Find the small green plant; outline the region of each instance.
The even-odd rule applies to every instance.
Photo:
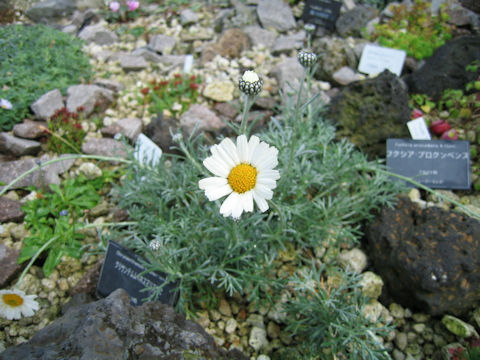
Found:
[[[81,257],[84,235],[78,232],[79,226],[78,220],[84,216],[84,212],[97,205],[101,198],[98,192],[105,185],[109,175],[105,175],[91,182],[82,176],[72,179],[65,180],[61,185],[50,184],[50,192],[38,191],[36,199],[27,202],[22,208],[25,213],[26,228],[32,233],[23,240],[23,246],[17,262],[22,263],[36,255],[39,250],[49,241],[49,245],[42,251],[47,255],[43,265],[44,276],[49,276],[55,267],[61,262],[61,258],[65,255],[75,258]]]
[[[456,348],[448,349],[452,360],[480,360],[480,340],[478,337],[470,340],[465,348],[461,346]]]
[[[448,15],[442,11],[438,16],[431,15],[429,2],[416,0],[410,7],[404,4],[392,6],[393,17],[386,23],[377,25],[375,31],[370,38],[370,40],[377,40],[380,45],[393,48],[405,50],[409,56],[419,59],[430,57],[435,49],[441,46],[451,38],[452,26],[447,25]]]
[[[135,20],[141,15],[142,11],[140,7],[140,2],[136,0],[121,0],[117,1],[109,1],[107,8],[101,10],[101,13],[106,21],[110,23],[123,23]]]
[[[304,268],[288,280],[292,287],[292,299],[286,303],[284,308],[287,314],[288,322],[287,331],[300,338],[302,349],[308,358],[315,358],[321,355],[326,359],[390,359],[388,352],[383,348],[380,338],[387,335],[393,329],[390,325],[374,324],[362,314],[362,308],[367,300],[359,287],[360,276],[352,273],[347,273],[340,269],[328,268],[325,264],[319,265],[312,264],[309,268]]]
[[[48,129],[43,130],[48,134],[47,143],[48,149],[57,153],[61,154],[74,152],[75,153],[80,153],[81,145],[86,135],[86,133],[81,126],[83,107],[78,107],[77,112],[71,113],[65,107],[55,112],[55,113],[48,121]]]
[[[153,81],[140,90],[139,103],[147,105],[148,111],[153,114],[163,113],[165,109],[173,115],[179,115],[188,109],[188,107],[196,102],[199,93],[198,89],[202,81],[200,77],[193,75],[189,75],[175,74],[172,79],[159,81]]]
[[[91,75],[91,69],[88,59],[82,51],[83,42],[79,38],[74,38],[70,35],[43,25],[8,25],[0,28],[0,87],[0,98],[8,100],[12,105],[12,109],[1,112],[0,121],[0,130],[7,131],[30,115],[30,105],[39,97],[45,93],[56,88],[64,92],[68,86],[80,83],[89,79]]]

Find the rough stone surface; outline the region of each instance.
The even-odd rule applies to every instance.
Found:
[[[125,86],[121,83],[114,80],[108,79],[99,79],[95,80],[94,85],[113,91],[115,93],[117,93],[125,89]]]
[[[178,152],[170,148],[175,145],[171,137],[170,128],[173,134],[178,133],[179,128],[178,123],[174,118],[165,118],[160,114],[153,118],[151,122],[147,126],[145,130],[145,135],[161,148],[163,152],[168,153],[176,153]]]
[[[225,80],[227,81],[215,81],[209,84],[204,88],[203,92],[203,96],[218,102],[225,102],[233,100],[234,85],[231,81]]]
[[[363,77],[359,74],[349,67],[345,66],[336,71],[332,76],[332,79],[337,83],[341,85],[347,85],[355,81],[357,81],[363,79]]]
[[[41,149],[41,144],[36,141],[18,138],[9,134],[3,131],[0,135],[0,151],[12,154],[16,156],[33,155],[37,154]]]
[[[251,42],[252,46],[262,45],[266,48],[270,48],[274,45],[277,35],[275,32],[269,31],[258,26],[248,26],[243,29],[244,33],[248,36]]]
[[[145,59],[145,58],[141,56],[129,55],[124,55],[120,57],[120,65],[124,71],[139,71],[144,69],[148,67],[148,63]]]
[[[222,129],[226,126],[216,114],[204,105],[195,104],[190,107],[188,111],[183,114],[180,119],[180,123],[182,127],[183,127],[187,134],[191,134],[195,127],[197,131],[210,131],[214,132]]]
[[[480,222],[470,217],[436,207],[423,209],[403,196],[399,201],[395,209],[384,208],[378,218],[367,228],[366,237],[369,249],[369,257],[372,262],[376,272],[380,275],[385,283],[384,288],[388,297],[405,307],[422,311],[434,315],[450,314],[457,315],[465,312],[480,300],[478,289],[480,285]]]
[[[358,274],[362,273],[365,268],[366,268],[367,264],[367,256],[362,250],[358,248],[353,248],[355,249],[348,250],[341,252],[337,259],[340,266],[346,270],[353,271]]]
[[[72,85],[67,90],[67,99],[66,106],[68,111],[73,112],[77,112],[78,107],[84,107],[83,114],[86,116],[90,115],[95,109],[97,106],[101,111],[106,109],[114,100],[114,94],[111,90],[95,85]]]
[[[299,83],[299,79],[301,79],[304,70],[298,61],[296,57],[291,57],[286,59],[271,70],[271,75],[276,78],[279,85],[279,89],[283,91],[292,92],[291,86],[293,86],[295,89],[298,88]]]
[[[190,9],[189,8],[182,10],[180,13],[180,21],[183,26],[190,25],[195,23],[198,21],[198,17],[196,13]]]
[[[161,54],[171,54],[177,42],[177,38],[165,35],[155,35],[150,38],[149,44],[149,48],[150,48],[154,51]]]
[[[34,22],[39,23],[50,24],[64,18],[67,18],[72,15],[76,7],[75,0],[45,0],[35,4],[26,11],[25,15]]]
[[[250,44],[249,38],[242,30],[234,28],[235,29],[229,29],[224,32],[220,38],[217,43],[206,46],[202,53],[201,57],[201,61],[203,64],[212,60],[216,55],[220,55],[224,57],[231,58],[236,58],[240,57],[241,52],[249,48]]]
[[[104,156],[110,156],[117,157],[126,158],[127,154],[123,143],[114,139],[104,138],[99,139],[95,138],[88,138],[82,145],[82,152],[89,154]]]
[[[60,318],[34,335],[31,340],[20,345],[7,348],[0,356],[1,360],[36,359],[52,360],[57,359],[125,359],[130,358],[167,360],[192,358],[207,359],[231,359],[244,360],[249,359],[237,350],[227,352],[216,346],[213,338],[204,331],[202,327],[178,314],[169,306],[156,302],[150,302],[138,307],[131,306],[128,294],[122,289],[118,289],[105,299],[71,308]]]
[[[306,37],[306,32],[302,30],[296,33],[289,35],[284,35],[280,36],[276,39],[272,48],[272,54],[279,54],[283,52],[287,53],[293,50],[302,48],[304,41]]]
[[[354,144],[371,156],[385,156],[385,142],[387,138],[397,138],[408,137],[408,132],[406,124],[410,119],[410,109],[408,103],[408,94],[402,81],[395,75],[386,70],[376,78],[351,83],[342,89],[339,94],[332,98],[327,116],[338,126],[337,137],[346,137]]]
[[[25,120],[22,124],[16,124],[13,129],[13,134],[18,137],[26,139],[37,139],[45,135],[44,128],[47,128],[47,123],[45,122]]]
[[[109,45],[113,44],[118,41],[118,36],[113,32],[107,29],[100,24],[96,24],[85,27],[82,30],[77,36],[87,42],[92,42],[99,45]]]
[[[7,286],[10,281],[18,274],[21,268],[17,261],[20,251],[12,249],[0,243],[0,267],[2,270],[0,273],[0,290]],[[0,200],[4,198],[0,198]]]
[[[257,13],[260,21],[263,27],[267,29],[272,28],[278,31],[283,32],[287,31],[295,27],[296,23],[290,7],[285,3],[281,0],[260,0],[257,7]]]
[[[464,89],[466,83],[474,80],[478,77],[479,73],[465,71],[465,67],[474,61],[480,59],[480,36],[476,36],[467,36],[455,39],[450,41],[436,50],[432,56],[425,61],[424,65],[417,70],[405,77],[410,93],[415,93],[426,94],[437,99],[445,89]]]
[[[101,130],[101,134],[113,137],[117,134],[121,133],[134,142],[138,136],[141,132],[143,127],[143,121],[137,118],[124,118],[109,126]]]
[[[25,215],[21,209],[21,205],[19,201],[14,200],[4,197],[0,197],[0,223],[14,222],[18,222],[22,221]]]
[[[377,14],[377,10],[369,6],[359,5],[348,11],[340,15],[336,22],[336,29],[339,34],[343,37],[351,36],[361,38],[362,36],[362,31],[370,20],[372,20]]]
[[[14,184],[10,189],[15,189],[30,186],[34,186],[38,188],[43,188],[51,183],[60,184],[60,179],[58,175],[68,170],[74,164],[74,159],[67,159],[41,168],[41,171],[35,171]],[[0,182],[8,184],[27,171],[35,167],[38,167],[37,160],[33,159],[24,159],[26,160],[21,160],[6,162],[0,162]],[[51,159],[49,156],[45,155],[38,159],[42,162],[45,162]],[[0,191],[4,187],[0,186]]]
[[[39,98],[31,105],[31,109],[34,113],[37,119],[46,120],[53,116],[54,113],[64,107],[62,94],[57,88],[46,93]]]
[[[332,76],[336,71],[345,66],[356,69],[358,64],[354,49],[348,45],[345,39],[333,37],[324,37],[314,42],[313,49],[315,53],[319,54],[317,62],[318,62],[318,68],[315,76],[320,80],[328,81],[332,81]]]

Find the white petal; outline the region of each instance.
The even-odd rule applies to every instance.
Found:
[[[269,188],[270,189],[274,189],[276,186],[277,185],[275,180],[268,178],[265,178],[261,179],[257,179],[257,184],[260,184],[265,186]]]
[[[253,188],[254,193],[263,198],[267,200],[268,200],[272,199],[273,195],[273,191],[264,185],[257,183],[254,189]]]
[[[251,162],[255,167],[259,168],[259,163],[261,163],[265,158],[269,156],[269,145],[263,142],[259,142],[261,143],[256,147],[254,152],[252,156]]]
[[[203,161],[203,165],[211,172],[215,175],[217,176],[226,178],[228,176],[230,169],[226,167],[223,163],[217,161],[216,162],[214,157],[208,157]]]
[[[257,206],[261,212],[265,212],[269,208],[268,204],[265,199],[259,196],[253,190],[253,199],[254,199]]]
[[[252,212],[253,210],[253,191],[248,191],[240,195],[243,205],[243,210],[244,208],[245,212]]]
[[[210,177],[202,179],[199,182],[199,188],[203,190],[207,189],[209,187],[219,187],[224,185],[228,183],[227,179],[223,177]]]
[[[248,157],[246,161],[247,163],[251,163],[252,157],[256,148],[260,142],[260,140],[257,136],[253,135],[252,135],[248,143]]]
[[[278,170],[266,169],[268,170],[263,170],[257,174],[257,179],[263,179],[267,178],[275,180],[277,180],[280,178],[280,174]]]
[[[231,157],[227,154],[223,148],[217,145],[213,145],[210,149],[213,155],[222,160],[228,168],[232,168],[236,165]]]
[[[233,191],[229,184],[227,184],[220,187],[210,187],[205,190],[205,194],[210,201],[214,201],[224,196],[229,194]]]
[[[260,171],[270,169],[272,169],[277,166],[278,162],[278,150],[274,147],[270,147],[266,152],[265,157],[264,155],[261,159],[257,160],[256,166]]]
[[[241,135],[237,137],[237,151],[239,158],[240,162],[244,163],[248,161],[248,149],[249,151],[247,139],[245,135]]]
[[[232,192],[226,199],[221,206],[220,211],[221,214],[226,217],[231,215],[232,212],[236,202],[238,202],[238,193]]]
[[[243,203],[241,194],[237,194],[237,198],[234,205],[232,212],[232,218],[237,219],[239,219],[244,209],[244,205]]]
[[[237,149],[235,145],[231,139],[227,138],[226,138],[218,145],[223,148],[226,153],[233,161],[235,165],[238,165],[240,162],[237,152]]]

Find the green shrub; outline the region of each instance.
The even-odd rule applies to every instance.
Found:
[[[447,24],[448,19],[448,15],[441,12],[439,16],[432,16],[430,10],[430,3],[425,1],[417,0],[409,7],[405,4],[397,5],[392,6],[393,17],[387,23],[376,25],[376,29],[369,40],[377,40],[380,45],[397,49],[401,49],[406,51],[408,55],[420,59],[426,58],[431,56],[436,48],[442,46],[445,42],[451,38],[452,26]]]
[[[77,84],[90,78],[91,72],[88,59],[82,52],[82,41],[67,34],[42,25],[29,26],[23,25],[10,25],[0,28],[0,89],[0,98],[8,99],[14,107],[10,110],[0,110],[0,130],[9,130],[17,123],[22,122],[25,117],[29,116],[29,106],[39,97],[45,93],[56,88],[64,92],[68,86]]]

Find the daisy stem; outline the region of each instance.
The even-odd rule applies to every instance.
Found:
[[[52,242],[58,239],[58,237],[57,236],[53,236],[53,237],[41,246],[30,260],[29,262],[23,271],[18,280],[14,286],[14,288],[18,288],[26,274],[38,257]]]
[[[469,215],[476,218],[480,219],[480,214],[474,212],[467,207],[463,204],[428,187],[416,181],[411,178],[398,174],[385,170],[379,169],[365,168],[361,168],[361,170],[373,171],[381,173],[386,175],[395,177],[410,183],[414,185],[419,188],[431,193],[445,201],[451,203],[465,211]]]
[[[248,116],[249,112],[250,109],[253,104],[254,100],[250,95],[244,94],[244,104],[240,129],[239,135],[245,134],[248,138],[248,134],[246,133],[247,129]]]

